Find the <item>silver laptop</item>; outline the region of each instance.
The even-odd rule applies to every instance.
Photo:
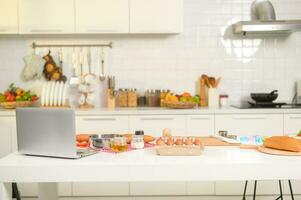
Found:
[[[92,150],[78,150],[76,147],[75,113],[74,109],[58,109],[50,108],[52,109],[42,108],[18,108],[16,111],[17,133],[18,151],[23,154],[41,156],[55,157],[68,158],[78,158],[90,155],[97,153]]]

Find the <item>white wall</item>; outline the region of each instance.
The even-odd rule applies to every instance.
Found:
[[[141,35],[87,36],[66,36],[45,38],[28,36],[14,37],[0,36],[0,90],[5,89],[10,82],[20,82],[20,74],[24,65],[22,59],[30,50],[29,45],[32,41],[41,42],[98,42],[112,41],[115,47],[109,51],[107,56],[108,60],[107,66],[110,74],[115,75],[117,80],[117,87],[132,87],[145,89],[168,88],[177,92],[188,91],[195,92],[197,78],[204,73],[223,77],[220,90],[231,95],[231,101],[239,101],[254,91],[268,91],[279,88],[280,95],[279,100],[291,100],[294,93],[294,82],[301,78],[301,33],[295,33],[287,37],[263,37],[243,39],[239,37],[234,37],[224,33],[229,24],[244,19],[248,20],[251,0],[184,0],[184,32],[179,35]],[[273,0],[276,10],[278,19],[301,19],[301,0]],[[70,62],[71,50],[64,49],[66,62]]]

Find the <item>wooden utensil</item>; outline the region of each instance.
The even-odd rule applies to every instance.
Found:
[[[210,88],[215,88],[216,82],[215,78],[213,77],[209,77],[208,80],[209,80]]]
[[[216,89],[218,87],[221,80],[221,77],[220,77],[216,80],[215,87]]]
[[[201,107],[205,107],[208,106],[207,91],[208,86],[207,86],[205,77],[203,75],[199,80],[200,92],[199,90],[200,100],[200,105]]]

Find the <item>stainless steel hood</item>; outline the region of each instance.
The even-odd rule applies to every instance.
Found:
[[[246,35],[251,34],[287,34],[298,31],[301,31],[301,20],[276,20],[276,16],[274,8],[272,4],[269,0],[255,0],[252,5],[251,11],[251,15],[252,21],[240,21],[233,25],[233,29],[234,33]]]

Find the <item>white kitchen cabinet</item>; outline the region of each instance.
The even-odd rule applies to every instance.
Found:
[[[167,128],[171,130],[171,131],[174,136],[178,135],[181,136],[185,135],[186,129],[186,120],[185,115],[142,115],[140,116],[131,116],[129,117],[129,121],[130,131],[133,132],[136,130],[144,130],[145,134],[147,134],[152,135],[157,137],[162,136],[162,133],[163,129]]]
[[[187,115],[186,118],[186,135],[193,136],[204,136],[213,135],[214,133],[214,115]]]
[[[18,0],[0,0],[0,34],[14,34],[18,33]]]
[[[134,196],[138,196],[140,195],[144,196],[163,195],[185,195],[186,193],[186,183],[184,182],[131,182],[130,185],[130,194]]]
[[[80,116],[76,117],[76,129],[77,133],[90,133],[98,134],[111,133],[124,133],[128,132],[129,128],[128,123],[128,116]]]
[[[30,197],[37,196],[38,194],[38,184],[36,183],[18,183],[18,188],[20,192],[22,197]],[[70,183],[59,183],[58,186],[58,192],[60,196],[71,196],[72,194],[72,184]]]
[[[283,114],[225,114],[221,115],[215,115],[215,135],[221,130],[228,131],[229,134],[240,135],[250,135],[248,136],[257,135],[265,136],[274,135],[283,135]]]
[[[159,0],[130,0],[130,32],[133,33],[178,33],[182,32],[183,16],[183,0],[163,0],[165,1]]]
[[[129,4],[128,0],[76,0],[76,32],[79,33],[129,33]]]
[[[106,183],[108,182],[104,183],[73,183],[73,196],[125,196],[129,195],[129,184],[126,182],[114,182]]]
[[[73,33],[75,32],[74,7],[74,0],[19,0],[19,14],[20,34],[56,34]]]
[[[0,158],[1,158],[7,155],[13,151],[13,145],[14,141],[12,140],[14,135],[16,134],[16,124],[15,117],[7,116],[1,116],[0,119],[0,134],[2,139],[0,141]]]
[[[284,114],[284,134],[289,135],[296,135],[301,129],[301,114]]]
[[[215,195],[215,182],[187,182],[186,185],[187,191],[187,195]]]

